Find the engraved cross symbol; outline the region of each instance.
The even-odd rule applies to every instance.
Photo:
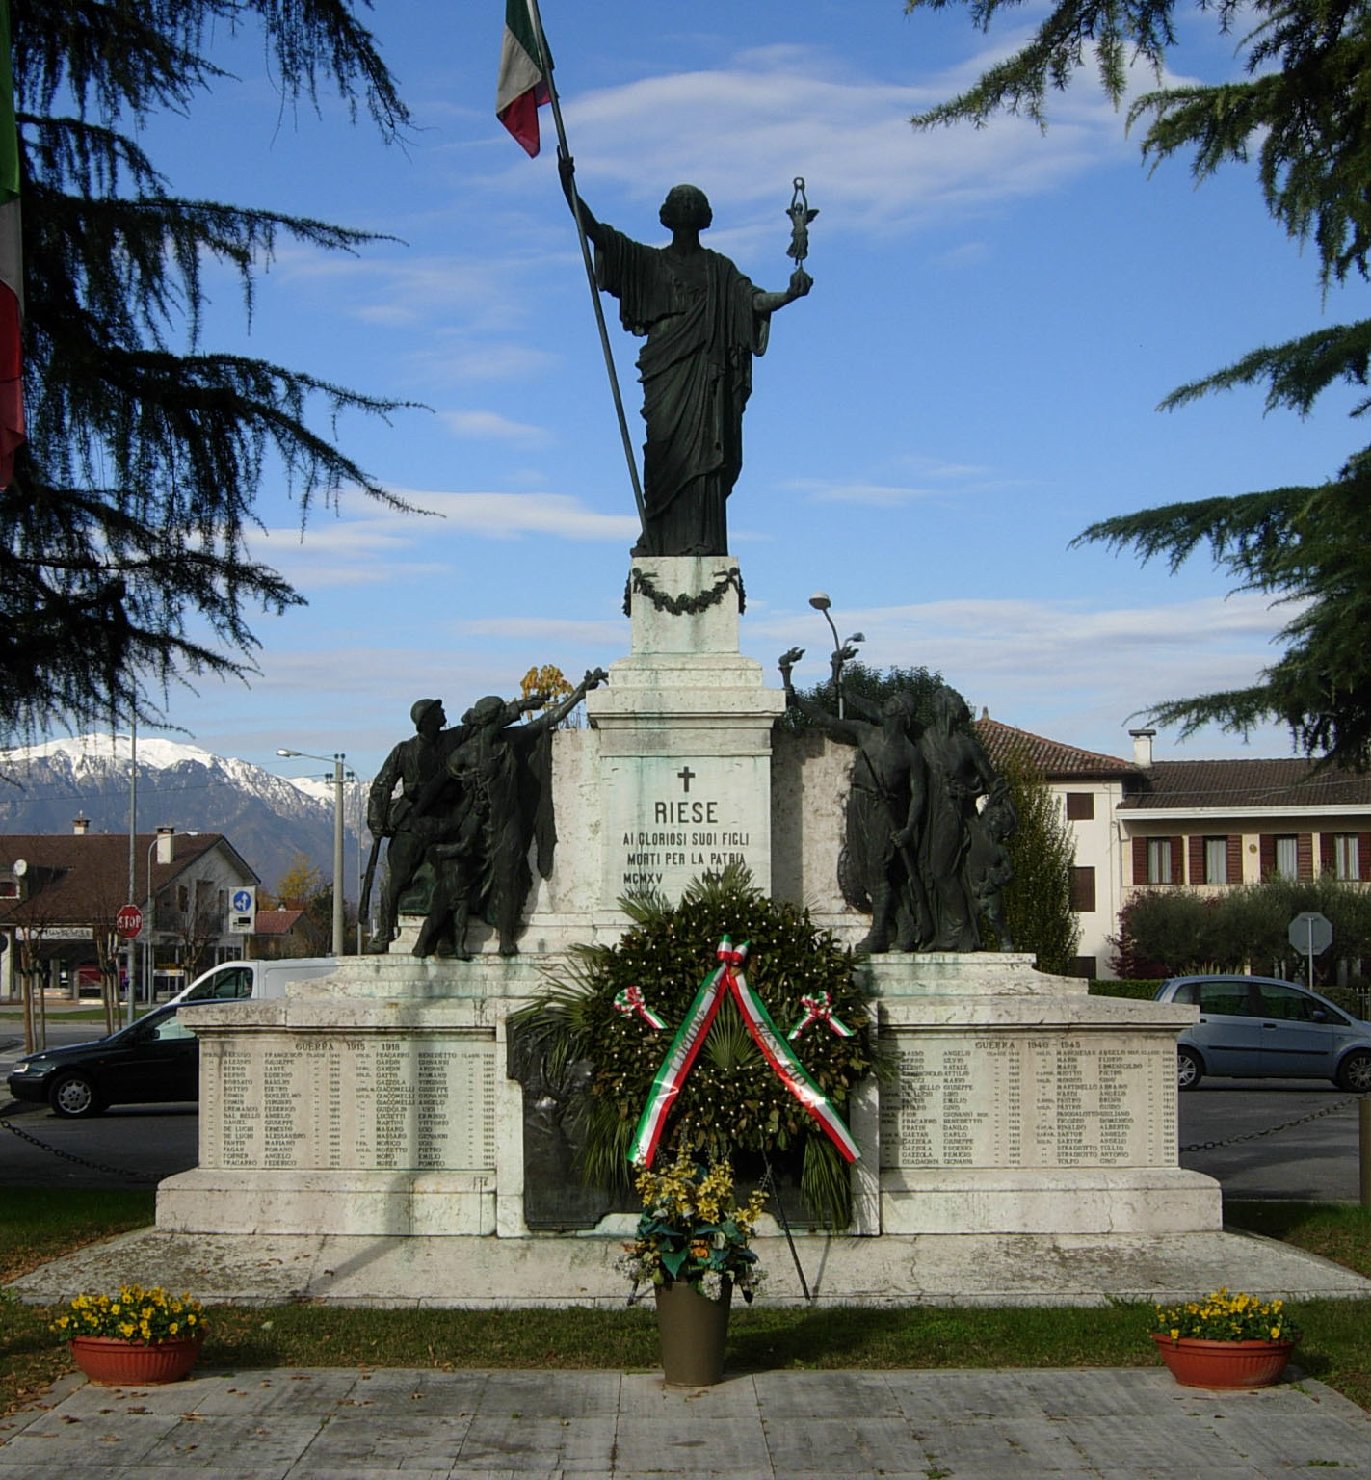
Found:
[[[697,773],[694,773],[687,764],[680,772],[676,773],[683,783],[683,790],[685,794],[689,794],[691,780],[695,778]]]

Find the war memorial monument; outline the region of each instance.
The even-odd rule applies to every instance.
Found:
[[[809,293],[804,233],[814,213],[792,202],[794,271],[785,290],[767,293],[699,241],[711,208],[698,188],[673,188],[660,210],[671,244],[649,248],[600,222],[579,197],[565,157],[562,181],[595,255],[597,282],[639,338],[646,429],[640,539],[627,564],[625,653],[590,673],[560,703],[483,698],[451,726],[439,697],[420,697],[372,792],[369,824],[387,843],[372,951],[274,1001],[194,1008],[202,1048],[199,1166],[159,1186],[158,1230],[182,1234],[335,1235],[441,1249],[444,1303],[619,1303],[625,1291],[613,1265],[633,1206],[581,1185],[577,1172],[576,1065],[551,1069],[521,1042],[515,1018],[557,983],[574,983],[577,948],[614,945],[632,923],[626,895],[678,902],[700,878],[743,867],[768,899],[803,910],[834,953],[857,948],[846,975],[881,1068],[842,1088],[829,1133],[850,1191],[846,1227],[825,1229],[792,1198],[787,1214],[819,1299],[894,1304],[918,1298],[921,1240],[999,1236],[1029,1265],[1064,1237],[1080,1248],[1221,1230],[1219,1184],[1177,1166],[1175,1035],[1194,1009],[1087,995],[1086,982],[1039,973],[1029,955],[984,948],[982,921],[1007,945],[1001,910],[1013,813],[955,692],[941,692],[926,724],[899,695],[877,711],[856,698],[831,708],[793,691],[793,649],[772,676],[738,648],[745,585],[727,541],[727,502],[741,473],[743,415],[775,315]],[[754,943],[755,972],[792,1054],[804,1061],[846,1031],[832,997],[777,978]],[[614,1007],[654,1061],[678,1030],[646,976],[619,991]],[[802,1299],[778,1228],[774,1237],[772,1299]],[[804,733],[777,725],[789,704],[809,713]],[[556,727],[584,696],[588,728]]]

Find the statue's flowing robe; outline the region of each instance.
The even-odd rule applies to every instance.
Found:
[[[994,775],[978,739],[963,728],[944,729],[935,725],[925,730],[919,745],[928,769],[929,785],[927,819],[921,838],[920,855],[936,927],[933,950],[965,952],[982,949],[974,898],[969,894],[966,867],[978,797],[988,792]]]
[[[647,518],[645,554],[727,554],[725,503],[742,466],[742,415],[751,392],[752,357],[766,352],[771,314],[756,308],[761,293],[726,257],[704,248],[686,264],[669,250],[645,246],[603,225],[596,246],[596,272],[600,287],[619,299],[622,327],[647,340],[637,361],[644,390],[644,496]]]

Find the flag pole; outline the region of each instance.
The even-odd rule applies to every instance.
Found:
[[[623,405],[622,397],[587,238],[581,214],[579,196],[573,184],[571,203],[600,340],[618,421],[622,443],[643,534],[647,533],[647,515],[643,492]],[[528,13],[533,29],[543,75],[546,79],[548,94],[558,139],[559,153],[566,158],[571,158],[554,78],[552,60],[545,40],[538,0],[527,0]]]

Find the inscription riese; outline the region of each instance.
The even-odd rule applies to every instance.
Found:
[[[265,1038],[236,1044],[208,1041],[204,1044],[201,1164],[235,1169],[314,1169],[494,1171],[495,1159],[494,1112],[496,1086],[493,1037],[485,1031],[420,1039],[323,1034],[284,1041]]]
[[[767,794],[754,757],[684,759],[640,756],[611,761],[606,792],[605,895],[613,901],[626,892],[654,891],[674,898],[694,878],[704,872],[715,872],[734,862],[745,863],[759,879],[769,876],[770,818],[760,802]]]
[[[1069,1034],[1027,1038],[999,1033],[975,1038],[950,1035],[902,1035],[897,1044],[898,1075],[882,1088],[881,1160],[884,1167],[970,1167],[1174,1166],[1176,1132],[1173,1054],[1168,1044],[1144,1045],[1115,1034]]]

